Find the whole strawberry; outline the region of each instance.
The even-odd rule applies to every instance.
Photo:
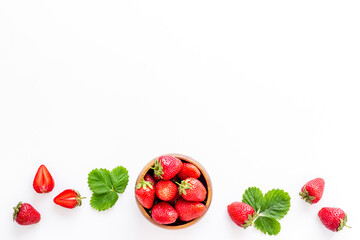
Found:
[[[177,220],[178,216],[178,214],[177,212],[169,203],[165,202],[159,202],[153,206],[151,213],[151,217],[152,217],[154,221],[160,224],[169,224],[173,223]]]
[[[156,185],[155,189],[156,193],[156,196],[161,200],[166,201],[170,201],[174,200],[178,192],[177,185],[171,181],[167,180],[160,180]]]
[[[135,193],[136,197],[143,207],[150,209],[153,205],[155,197],[155,186],[154,184],[155,182],[150,175],[146,174],[144,178],[140,183],[136,185],[135,189]],[[145,178],[149,180],[151,181],[146,181]]]
[[[50,173],[46,167],[44,166],[46,165],[41,165],[38,169],[33,182],[33,186],[34,190],[38,193],[47,193],[52,191],[54,187],[55,184],[53,179]]]
[[[175,204],[175,209],[177,212],[179,216],[179,219],[183,221],[190,221],[201,216],[205,212],[206,208],[205,205],[199,202],[191,202],[181,199],[179,199]]]
[[[234,202],[227,206],[228,213],[233,222],[239,226],[245,228],[252,225],[253,220],[256,216],[256,214],[253,208],[249,205],[245,203],[241,202]]]
[[[67,189],[65,190],[59,194],[53,199],[54,203],[60,206],[71,209],[77,207],[77,206],[81,206],[83,197],[82,198],[80,194],[78,191],[71,189]]]
[[[155,178],[159,178],[165,180],[169,180],[176,176],[181,170],[183,166],[183,164],[181,160],[177,158],[172,156],[167,155],[165,156],[160,156],[155,162],[155,164],[153,168],[154,170],[154,176]]]
[[[190,177],[197,178],[199,178],[201,175],[201,173],[199,169],[194,165],[190,163],[183,163],[183,165],[182,169],[178,174],[177,176],[182,180],[183,180]]]
[[[144,180],[152,183],[153,186],[157,185],[156,184],[156,182],[152,176],[148,173],[144,176]]]
[[[207,191],[203,184],[197,179],[193,178],[188,178],[180,182],[178,189],[179,189],[180,196],[184,199],[184,200],[197,202],[201,202],[205,200],[207,195]]]
[[[41,218],[40,213],[31,205],[27,203],[25,203],[19,202],[15,208],[14,206],[14,209],[13,220],[17,222],[18,224],[23,225],[28,225],[35,224],[39,222]]]
[[[299,194],[303,200],[304,199],[307,202],[311,204],[317,203],[322,197],[324,191],[325,181],[321,178],[317,178],[312,180],[311,180],[304,185],[301,189],[301,191]]]
[[[321,221],[325,227],[332,231],[337,232],[343,229],[344,226],[348,227],[350,227],[346,225],[347,221],[347,216],[343,210],[339,208],[335,208],[325,207],[318,212],[318,215]]]

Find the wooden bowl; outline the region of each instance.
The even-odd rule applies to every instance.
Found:
[[[185,162],[191,163],[195,165],[201,172],[201,176],[198,178],[203,184],[207,190],[207,196],[204,202],[206,209],[203,215],[199,217],[188,222],[185,222],[178,219],[175,223],[170,224],[166,225],[155,222],[151,217],[150,210],[143,207],[136,197],[135,198],[138,206],[141,212],[145,217],[149,221],[157,226],[167,229],[181,229],[192,225],[200,220],[205,214],[210,206],[212,198],[212,187],[209,175],[208,174],[202,165],[192,158],[188,156],[177,154],[171,153],[173,154],[163,154],[165,155],[169,155],[177,158]],[[147,164],[142,170],[137,178],[135,186],[140,182],[147,173],[153,174],[153,170],[150,168],[154,166],[155,160],[159,158],[157,156]]]

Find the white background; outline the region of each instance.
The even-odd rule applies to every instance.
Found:
[[[12,1],[1,0],[0,5],[0,148],[1,170],[0,239],[20,239],[178,239],[359,239],[359,191],[360,97],[360,1],[119,1]],[[137,175],[146,163],[158,155],[171,152],[189,155],[202,163],[210,174],[214,190],[212,206],[202,220],[187,229],[172,231],[161,229],[148,222],[137,208],[134,197],[134,186]],[[271,238],[252,228],[245,230],[236,226],[227,215],[226,205],[241,200],[244,189],[256,185],[265,192],[273,188],[282,188],[292,196],[291,208],[287,216],[281,220],[282,229],[279,235]],[[121,164],[129,170],[130,178],[128,187],[112,209],[100,213],[92,209],[89,204],[91,193],[87,185],[87,173],[94,168],[112,168]],[[325,206],[342,208],[348,215],[350,228],[338,233],[329,232],[319,221],[316,213]],[[40,224],[24,227],[12,222],[12,208],[19,200],[31,203],[43,215]],[[327,181],[323,198],[318,204],[310,206],[299,198],[298,193],[304,182],[320,176]],[[32,188],[32,181],[38,166],[43,163],[48,167],[56,182],[55,190],[48,194],[37,194]],[[65,188],[75,188],[87,197],[81,207],[69,211],[56,205],[51,200]]]

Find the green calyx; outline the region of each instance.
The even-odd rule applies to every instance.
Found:
[[[315,198],[314,196],[310,196],[308,192],[305,188],[305,186],[299,194],[303,200],[305,200],[307,203],[312,204],[314,203],[312,202]]]
[[[158,160],[160,159],[156,159],[155,162],[154,167],[150,168],[154,170],[154,174],[158,177],[162,179],[162,175],[164,174],[163,169],[163,165],[162,167],[161,161]]]
[[[191,188],[192,184],[191,185],[188,181],[190,180],[185,180],[181,181],[181,183],[177,183],[177,182],[175,183],[179,185],[179,193],[180,195],[184,194],[185,195],[187,194],[186,190]]]
[[[153,189],[153,184],[151,182],[147,181],[144,180],[144,177],[140,183],[136,185],[136,189],[138,189],[143,188],[144,190],[149,187],[151,189]]]
[[[346,225],[347,221],[347,216],[345,213],[344,219],[340,219],[341,222],[340,223],[339,228],[338,226],[337,231],[339,231],[343,229],[345,227],[352,228],[350,226]]]
[[[255,213],[252,215],[248,214],[248,220],[245,220],[245,224],[241,225],[244,229],[245,229],[250,226],[252,226],[254,221],[258,216],[258,215],[259,214]]]
[[[13,207],[14,211],[13,216],[13,221],[15,221],[15,219],[16,219],[19,212],[21,208],[22,204],[21,200],[17,205],[16,207]]]
[[[85,199],[87,197],[81,197],[80,193],[78,191],[74,190],[76,192],[77,196],[76,201],[77,199],[77,205],[75,206],[81,206],[82,204],[82,199]]]

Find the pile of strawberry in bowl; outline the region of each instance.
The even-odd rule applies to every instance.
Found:
[[[135,187],[135,194],[139,208],[145,217],[151,222],[158,226],[170,229],[174,229],[183,228],[191,225],[198,221],[205,213],[210,206],[212,195],[212,191],[210,179],[205,169],[196,161],[190,157],[178,154],[167,154],[156,158],[149,162],[143,169],[139,175]]]

